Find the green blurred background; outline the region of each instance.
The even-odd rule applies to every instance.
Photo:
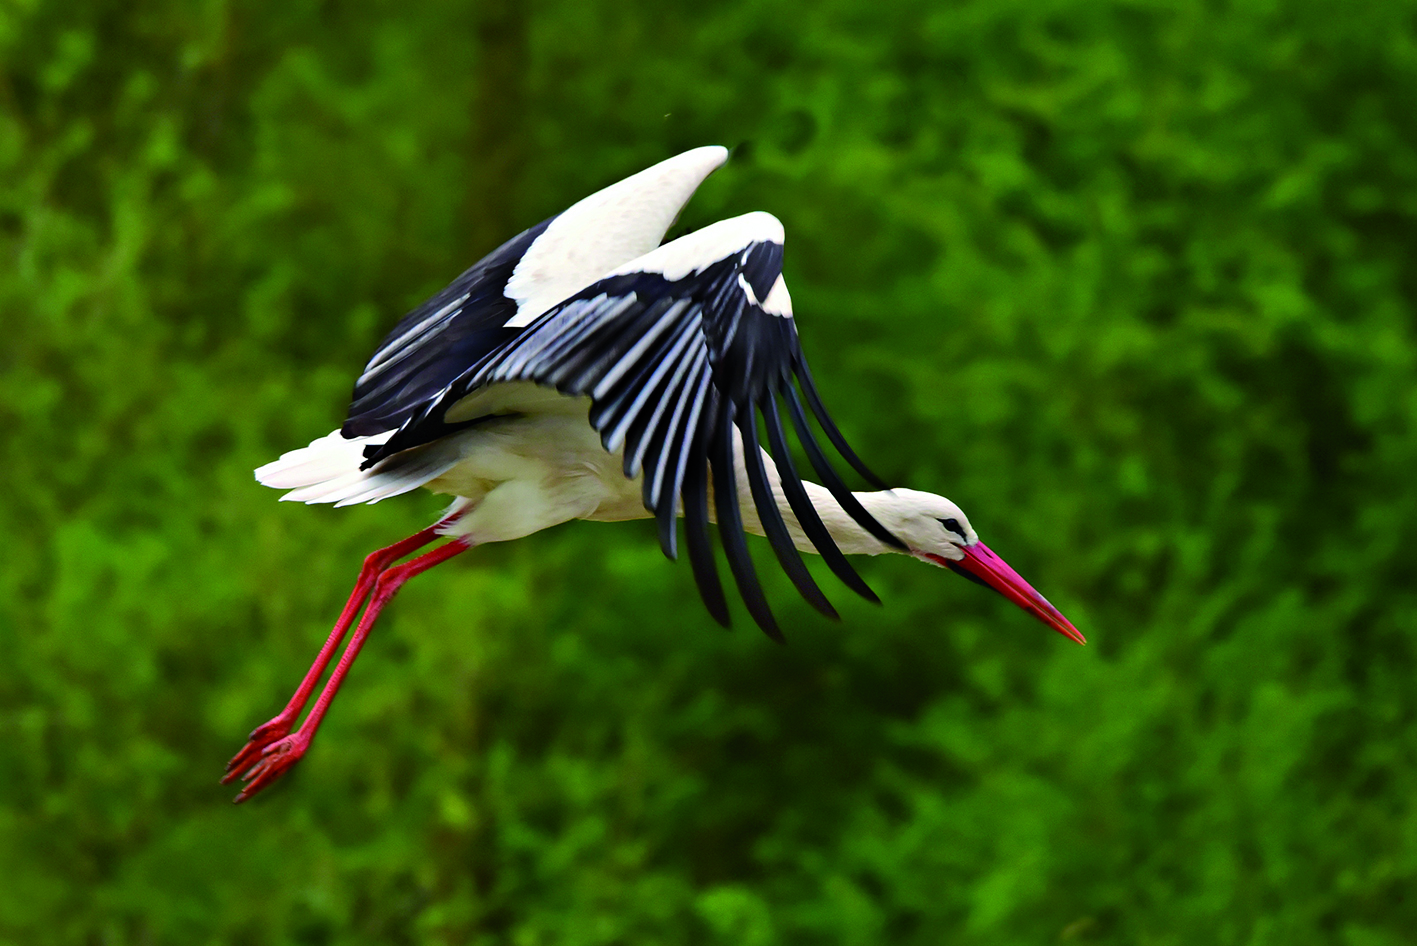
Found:
[[[5,0],[0,9],[0,939],[5,944],[1153,944],[1402,944],[1417,932],[1417,430],[1417,4],[1178,0],[562,0],[394,3],[383,0]],[[681,150],[710,142],[737,148],[684,214],[687,227],[758,208],[785,220],[788,276],[814,371],[845,431],[887,480],[948,495],[969,511],[980,533],[1090,636],[1080,649],[974,585],[900,557],[861,563],[885,603],[876,609],[835,588],[842,624],[818,618],[772,568],[768,586],[792,645],[772,646],[739,611],[732,634],[710,623],[686,567],[663,561],[648,524],[577,524],[462,558],[410,584],[380,624],[308,758],[280,787],[237,809],[216,778],[249,729],[282,707],[340,608],[364,553],[426,525],[441,505],[427,494],[342,511],[280,503],[249,471],[335,426],[361,363],[393,321],[498,242],[597,188]]]

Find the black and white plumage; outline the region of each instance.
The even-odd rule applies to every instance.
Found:
[[[709,523],[716,522],[731,573],[752,617],[772,638],[782,637],[757,578],[744,531],[766,536],[780,564],[806,599],[828,616],[836,613],[805,566],[801,551],[819,552],[836,576],[858,593],[876,599],[844,556],[899,551],[950,568],[999,591],[1062,633],[1082,641],[1073,625],[977,539],[962,510],[945,498],[910,490],[852,493],[812,431],[813,418],[837,452],[874,485],[882,485],[852,451],[824,407],[803,354],[782,269],[785,233],[773,215],[757,211],[717,223],[663,245],[657,244],[698,184],[727,158],[722,148],[700,147],[611,186],[507,242],[401,321],[377,349],[357,382],[343,428],[256,471],[262,484],[292,490],[283,499],[344,504],[376,501],[423,486],[458,497],[443,521],[371,557],[332,636],[286,711],[259,729],[229,768],[228,780],[245,773],[247,798],[298,760],[380,608],[406,578],[473,545],[513,539],[574,518],[609,520],[654,516],[665,554],[676,557],[680,515],[695,579],[711,614],[726,626],[729,616],[711,545]],[[374,597],[324,694],[299,732],[286,735],[369,593]],[[789,447],[788,426],[823,486],[801,478]],[[403,566],[387,566],[440,534],[454,541]]]
[[[713,615],[726,625],[729,620],[708,540],[708,469],[713,471],[717,516],[731,567],[755,620],[772,636],[781,636],[755,577],[743,534],[734,479],[734,429],[756,446],[758,412],[764,415],[773,441],[784,442],[775,398],[786,397],[792,419],[814,465],[836,497],[863,528],[888,545],[904,546],[862,508],[826,460],[808,425],[793,382],[802,383],[818,420],[854,462],[855,458],[822,406],[806,369],[782,275],[783,229],[771,214],[753,213],[705,228],[612,271],[541,316],[491,350],[441,390],[419,403],[389,440],[366,449],[366,469],[483,419],[476,416],[449,422],[448,411],[473,392],[492,385],[523,380],[548,385],[565,395],[591,397],[589,420],[608,452],[622,455],[624,476],[641,480],[645,508],[657,516],[664,552],[676,556],[676,520],[683,492],[690,555],[701,592]],[[756,449],[748,451],[747,475],[763,525],[784,567],[812,603],[832,616],[836,614],[810,577],[768,493],[765,468]],[[809,530],[814,545],[853,588],[872,596],[821,524],[792,467],[790,453],[779,448],[777,470],[797,517]]]

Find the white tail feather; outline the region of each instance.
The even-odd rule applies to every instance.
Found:
[[[384,443],[393,432],[347,439],[337,430],[303,448],[286,453],[255,471],[256,479],[264,485],[289,491],[280,500],[345,505],[364,502],[371,503],[416,489],[450,469],[461,459],[455,444],[444,441],[413,450],[387,460],[374,469],[360,470],[365,445]]]
[[[344,438],[340,431],[336,430],[324,437],[314,440],[306,447],[284,453],[278,459],[255,469],[255,477],[261,484],[278,489],[288,489],[311,486],[357,471],[363,460],[363,450],[366,445],[382,443],[392,435],[392,431],[370,437]]]

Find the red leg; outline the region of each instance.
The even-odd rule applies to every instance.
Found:
[[[228,764],[221,783],[228,784],[258,758],[262,749],[290,732],[338,647],[354,621],[380,574],[392,563],[438,538],[437,530],[461,517],[466,510],[458,510],[429,527],[388,547],[372,552],[366,557],[354,588],[332,631],[286,707],[275,717],[257,727],[251,734],[247,743]]]
[[[455,540],[401,565],[389,568],[378,576],[369,605],[330,678],[307,718],[295,733],[283,737],[261,749],[259,758],[233,771],[232,776],[241,775],[246,785],[234,800],[239,803],[249,798],[272,783],[299,760],[307,750],[328,708],[383,608],[407,580],[466,550],[471,546],[462,540]]]

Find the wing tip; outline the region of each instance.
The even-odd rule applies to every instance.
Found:
[[[731,154],[727,147],[720,145],[705,145],[690,149],[666,160],[664,164],[674,163],[694,166],[702,169],[704,177],[721,167],[727,162]]]

